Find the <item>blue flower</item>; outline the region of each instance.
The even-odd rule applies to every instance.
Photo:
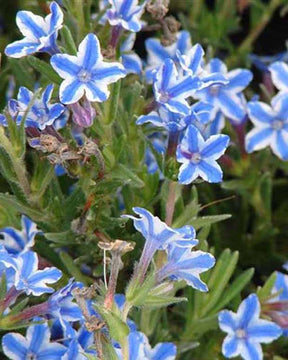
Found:
[[[209,86],[199,90],[195,93],[194,97],[200,100],[208,103],[214,105],[217,109],[222,111],[225,116],[239,123],[246,116],[246,111],[241,94],[242,92],[252,79],[252,74],[249,70],[243,69],[235,69],[228,72],[226,65],[218,59],[214,58],[206,65],[205,71],[212,75],[216,73],[221,74],[229,80],[227,84],[220,83]]]
[[[4,354],[10,359],[15,360],[37,359],[46,360],[61,360],[63,355],[66,351],[66,347],[58,343],[54,342],[50,342],[50,331],[48,325],[46,323],[42,324],[29,326],[27,330],[26,337],[18,333],[9,333],[3,336],[2,341],[2,345]]]
[[[173,229],[168,226],[157,217],[152,215],[148,210],[138,207],[134,207],[133,210],[139,217],[135,217],[131,215],[122,215],[122,217],[127,217],[132,219],[136,230],[142,234],[146,241],[138,266],[138,271],[144,276],[154,255],[157,250],[166,250],[168,246],[172,242],[182,247],[192,246],[199,242],[195,238],[195,229],[191,226],[187,226],[177,229]]]
[[[1,244],[0,245],[0,274],[1,278],[4,272],[5,273],[7,286],[7,290],[9,290],[13,285],[14,287],[15,280],[15,276],[17,265],[17,264],[13,256],[7,252],[6,248]]]
[[[60,279],[62,275],[61,271],[54,267],[46,268],[42,270],[38,270],[38,258],[36,253],[30,251],[19,255],[15,260],[17,265],[15,268],[15,281],[14,285],[17,290],[22,291],[29,295],[39,296],[45,293],[52,293],[54,290],[50,287],[47,286],[47,284],[51,284],[56,282]]]
[[[176,244],[171,243],[168,247],[167,251],[168,255],[167,263],[158,271],[157,276],[157,280],[159,283],[165,279],[165,278],[169,277],[173,280],[184,280],[190,286],[198,290],[203,291],[208,291],[206,284],[202,282],[199,276],[201,273],[206,271],[213,267],[215,263],[215,258],[211,254],[200,251],[191,251],[192,247],[181,247]]]
[[[107,15],[107,19],[112,26],[119,26],[129,31],[136,32],[140,31],[142,27],[142,23],[140,19],[143,13],[146,3],[146,1],[140,5],[138,5],[138,0],[109,0],[110,5],[111,3],[111,8],[107,10],[106,15]]]
[[[248,56],[249,58],[255,66],[255,67],[259,69],[260,71],[265,72],[269,71],[269,65],[277,61],[287,61],[288,59],[288,52],[286,51],[273,55],[264,56],[260,56],[255,54],[251,54]]]
[[[158,104],[163,107],[172,112],[184,115],[189,115],[190,111],[190,107],[186,99],[194,94],[201,84],[198,78],[190,75],[186,76],[180,76],[177,70],[174,62],[170,59],[166,59],[163,64],[154,75],[153,82],[153,87],[155,99]]]
[[[216,160],[223,155],[229,143],[229,137],[226,135],[214,135],[210,137],[205,141],[199,130],[191,124],[187,129],[183,138],[177,148],[176,156],[178,162],[182,163],[179,172],[178,178],[180,183],[185,184],[189,184],[199,176],[204,180],[210,182],[222,182],[222,171]]]
[[[35,245],[34,244],[35,237],[38,233],[42,232],[37,229],[37,225],[34,222],[24,215],[22,215],[21,220],[22,227],[22,231],[10,227],[6,227],[0,230],[0,234],[3,236],[3,240],[0,240],[0,242],[6,249],[10,254],[18,254],[26,251]]]
[[[73,282],[73,279],[70,279],[68,284],[53,294],[49,297],[48,302],[49,313],[53,318],[58,319],[63,327],[65,329],[65,322],[73,322],[83,320],[83,316],[81,310],[77,304],[73,302],[74,298],[72,294],[73,289],[78,288],[82,288],[84,284],[77,282]]]
[[[226,358],[235,357],[239,355],[246,360],[259,360],[264,359],[260,343],[269,343],[278,338],[282,333],[281,327],[269,321],[265,320],[259,318],[260,314],[260,304],[257,295],[252,294],[244,300],[243,300],[238,309],[237,313],[226,310],[219,312],[219,325],[222,331],[226,332],[228,334],[223,343],[222,348],[222,352]]]
[[[254,125],[254,127],[246,136],[246,149],[248,153],[262,149],[269,145],[276,156],[283,160],[288,160],[288,106],[287,95],[284,93],[280,93],[271,100],[271,107],[267,104],[258,101],[248,102],[248,114],[250,119]]]
[[[51,57],[51,64],[54,69],[64,80],[60,86],[60,101],[66,104],[72,104],[78,101],[85,95],[89,101],[95,101],[102,102],[108,99],[109,96],[108,85],[124,77],[126,73],[123,66],[117,62],[104,62],[101,54],[99,41],[96,35],[89,33],[79,45],[77,56],[62,54],[57,54]]]
[[[44,18],[34,14],[29,11],[18,11],[16,18],[16,22],[19,29],[24,36],[24,39],[14,42],[6,47],[5,54],[10,57],[18,58],[38,52],[47,52],[51,54],[59,51],[57,47],[56,41],[59,29],[61,29],[63,21],[63,14],[58,4],[55,1],[51,3],[50,8],[51,13]]]
[[[159,343],[152,349],[150,345],[148,339],[145,334],[138,331],[133,331],[128,335],[129,349],[129,360],[173,360],[176,358],[176,354],[177,350],[175,344],[166,342],[164,343]],[[118,356],[119,360],[123,360],[121,349],[117,346],[115,349]]]
[[[141,74],[142,70],[142,62],[140,58],[136,53],[132,51],[136,37],[136,33],[131,33],[127,38],[121,45],[120,49],[121,55],[121,59],[124,67],[128,75],[130,73]]]
[[[187,53],[191,47],[191,40],[190,33],[186,31],[182,31],[176,34],[177,38],[176,42],[169,46],[163,46],[159,39],[154,38],[150,38],[145,41],[145,46],[148,54],[146,72],[146,76],[148,81],[152,81],[152,74],[153,70],[158,69],[163,63],[167,59],[171,59],[177,63],[179,59],[179,55]]]
[[[44,130],[48,126],[53,124],[65,111],[65,107],[61,103],[50,104],[50,100],[53,92],[54,85],[50,83],[42,93],[40,98],[35,96],[31,91],[24,87],[20,87],[17,98],[17,100],[10,100],[8,108],[9,113],[18,126],[25,115],[25,127],[35,127]],[[0,119],[1,125],[8,126],[6,118],[3,115]]]
[[[281,91],[282,92],[286,93],[286,97],[287,96],[288,86],[288,66],[285,62],[279,61],[272,64],[268,68],[271,74],[272,80],[277,89]]]

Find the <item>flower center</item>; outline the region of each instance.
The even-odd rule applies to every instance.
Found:
[[[241,329],[237,329],[236,332],[236,334],[237,338],[242,339],[246,337],[246,332],[245,330],[240,328]]]
[[[213,85],[209,88],[211,89],[209,90],[211,95],[215,96],[218,95],[218,94],[220,90],[220,86],[218,85]]]
[[[26,356],[26,360],[36,360],[37,359],[37,355],[32,352],[29,351]]]
[[[78,73],[78,77],[80,81],[86,83],[90,81],[91,79],[91,73],[88,71],[84,69],[83,69]]]
[[[276,119],[277,120],[273,120],[272,124],[272,128],[277,131],[277,130],[281,130],[283,127],[284,126],[283,121]]]
[[[201,154],[199,153],[194,153],[191,155],[191,159],[190,159],[192,163],[197,164],[201,161]]]
[[[169,98],[169,94],[165,92],[161,92],[159,100],[159,102],[164,103],[168,102]]]

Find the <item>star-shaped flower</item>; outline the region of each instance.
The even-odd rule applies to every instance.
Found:
[[[221,73],[228,81],[228,83],[223,83],[213,84],[200,90],[195,93],[194,97],[202,101],[208,102],[213,105],[227,117],[238,123],[242,121],[246,114],[246,110],[241,95],[242,92],[252,79],[252,74],[249,70],[243,69],[235,69],[228,72],[226,65],[221,60],[214,58],[209,62],[205,68],[206,73],[210,74]]]
[[[124,29],[134,32],[140,31],[142,27],[142,23],[140,19],[143,13],[145,7],[146,1],[140,5],[138,5],[138,0],[109,0],[110,5],[111,3],[111,8],[107,10],[107,19],[112,26],[120,26]]]
[[[46,87],[46,89],[42,92],[41,96],[35,98],[35,95],[29,90],[25,87],[20,87],[17,98],[17,101],[13,99],[9,101],[8,106],[8,110],[11,116],[18,126],[21,122],[24,115],[25,117],[25,127],[35,127],[44,130],[48,126],[53,124],[60,116],[64,114],[65,108],[62,104],[58,103],[52,104],[50,102],[54,86],[55,85],[51,84]],[[4,115],[0,115],[0,121],[1,125],[8,126],[8,122]]]
[[[72,104],[78,101],[85,95],[88,100],[102,102],[108,99],[109,95],[108,85],[124,77],[126,74],[124,67],[118,62],[104,62],[101,53],[99,41],[96,35],[89,33],[80,44],[78,49],[77,56],[75,56],[64,54],[57,54],[51,57],[51,64],[54,69],[64,80],[60,86],[60,101],[66,104]]]
[[[50,287],[46,284],[51,284],[56,282],[60,279],[62,275],[61,271],[54,267],[48,267],[42,270],[38,270],[38,258],[35,252],[29,251],[19,255],[15,260],[17,265],[15,268],[15,281],[14,286],[18,291],[22,291],[29,295],[39,296],[45,293],[52,293],[54,290]]]
[[[63,19],[63,14],[59,5],[54,0],[50,5],[50,9],[51,13],[44,18],[29,11],[18,11],[16,18],[16,22],[19,29],[24,36],[24,39],[12,43],[7,46],[5,50],[5,54],[10,57],[18,58],[38,52],[47,52],[51,54],[59,52],[56,42],[59,29],[62,27]]]
[[[282,160],[288,160],[288,103],[287,94],[283,93],[280,93],[271,100],[271,107],[267,104],[258,101],[248,102],[248,114],[250,119],[254,125],[254,127],[246,136],[246,149],[248,153],[262,149],[268,146],[270,146],[273,152]]]
[[[0,242],[6,249],[10,253],[15,255],[29,250],[34,244],[34,240],[36,235],[42,232],[37,229],[37,225],[34,222],[24,215],[22,215],[21,222],[22,226],[22,230],[20,231],[11,227],[6,227],[0,230],[0,234],[4,237]]]
[[[154,75],[153,83],[153,87],[155,99],[159,106],[162,106],[168,110],[180,114],[185,115],[189,115],[190,111],[190,107],[186,99],[194,94],[196,90],[200,88],[201,84],[198,77],[189,75],[185,76],[180,76],[177,70],[175,63],[170,59],[166,59],[163,64],[159,69]]]
[[[187,129],[183,138],[179,145],[178,145],[176,154],[178,162],[182,163],[179,172],[178,178],[180,183],[185,184],[189,184],[199,176],[204,180],[210,182],[218,182],[222,181],[222,171],[216,160],[223,155],[229,143],[229,137],[226,135],[214,135],[205,140],[198,129],[191,124]]]
[[[172,243],[168,245],[167,251],[168,255],[167,262],[158,272],[156,276],[159,283],[165,279],[165,278],[169,277],[173,280],[184,280],[190,286],[198,290],[203,291],[208,291],[206,284],[202,282],[199,276],[201,273],[206,271],[213,267],[215,263],[215,258],[211,254],[201,251],[191,251],[192,247],[178,247],[176,243]]]
[[[256,294],[252,294],[240,303],[237,313],[226,310],[220,312],[218,317],[220,329],[228,334],[223,343],[222,348],[222,352],[226,358],[231,358],[240,355],[245,360],[261,360],[264,358],[260,343],[269,343],[278,338],[283,333],[280,327],[272,322],[266,320],[260,319],[260,304]]]
[[[148,54],[146,71],[146,75],[148,82],[152,81],[153,76],[152,75],[153,70],[157,70],[163,63],[167,59],[171,59],[177,63],[179,59],[179,54],[181,55],[187,53],[191,47],[191,40],[190,33],[186,31],[181,31],[176,34],[177,39],[176,42],[171,45],[167,46],[162,45],[159,39],[155,38],[150,38],[145,41],[145,46]]]
[[[33,325],[29,326],[26,333],[26,337],[18,333],[9,333],[3,336],[2,341],[2,345],[4,354],[10,359],[15,360],[35,359],[48,360],[61,360],[63,355],[67,349],[66,347],[56,342],[50,342],[50,331],[47,322],[43,324]]]

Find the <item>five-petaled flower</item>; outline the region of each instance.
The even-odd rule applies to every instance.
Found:
[[[50,342],[50,338],[51,334],[47,323],[32,325],[27,328],[26,337],[18,333],[9,333],[3,336],[2,341],[2,345],[4,354],[10,359],[15,360],[33,359],[50,360],[60,360],[66,351],[67,350],[65,346],[56,342]]]
[[[136,32],[140,31],[142,27],[142,23],[140,19],[143,13],[145,6],[146,1],[140,5],[138,5],[138,0],[109,0],[110,5],[111,3],[111,8],[107,10],[106,15],[110,25],[115,26],[119,26],[129,31]]]
[[[182,163],[179,172],[178,178],[180,183],[185,184],[189,184],[199,176],[206,181],[211,182],[222,182],[222,171],[216,160],[223,155],[229,143],[229,137],[226,135],[214,135],[205,140],[198,129],[191,124],[187,129],[183,138],[179,145],[178,145],[176,154],[178,162]]]
[[[22,230],[20,231],[16,229],[11,227],[7,227],[0,229],[0,233],[3,237],[3,240],[0,240],[0,242],[5,248],[8,252],[12,254],[16,254],[27,251],[34,245],[35,236],[42,231],[37,230],[37,225],[25,215],[22,215],[21,222],[22,226]]]
[[[288,107],[287,94],[280,93],[271,100],[271,107],[267,104],[257,101],[248,102],[248,114],[250,119],[254,125],[254,127],[246,136],[246,149],[248,153],[262,149],[268,146],[270,146],[273,152],[282,160],[288,160]]]
[[[65,107],[60,103],[50,104],[51,99],[54,86],[53,84],[49,84],[39,97],[25,87],[20,87],[17,98],[17,100],[11,99],[8,105],[8,110],[10,115],[17,125],[20,125],[24,116],[25,119],[25,127],[35,127],[44,130],[46,126],[53,125],[55,121],[59,119],[63,115],[65,111]],[[0,124],[4,126],[8,125],[7,119],[4,115],[0,114]]]
[[[44,18],[29,11],[18,11],[16,18],[16,22],[19,29],[24,36],[24,39],[12,43],[7,46],[5,50],[5,54],[10,57],[18,58],[38,52],[46,52],[53,54],[59,52],[56,42],[59,29],[61,29],[63,21],[63,14],[59,5],[54,0],[50,6],[51,13]]]
[[[261,343],[269,343],[278,338],[283,333],[280,327],[272,322],[266,320],[260,319],[260,303],[256,294],[252,294],[240,303],[237,313],[226,310],[219,312],[219,325],[222,331],[226,332],[228,334],[223,343],[222,347],[222,351],[225,357],[230,358],[240,355],[244,360],[262,360],[263,358]]]
[[[72,104],[78,101],[85,95],[88,100],[93,102],[95,101],[102,102],[108,99],[109,95],[108,85],[115,82],[126,75],[124,67],[119,62],[104,62],[101,54],[99,41],[96,35],[89,33],[79,45],[77,56],[68,55],[66,54],[57,54],[51,57],[51,64],[54,69],[64,80],[60,86],[60,101],[65,104]]]
[[[196,90],[200,88],[201,84],[198,77],[189,75],[185,76],[180,76],[176,67],[175,63],[170,59],[166,59],[161,67],[155,72],[153,80],[153,87],[155,99],[159,106],[162,106],[168,110],[180,114],[185,115],[189,115],[190,111],[190,107],[186,99],[194,94]]]
[[[220,60],[214,57],[207,65],[204,69],[207,73],[212,75],[216,73],[221,74],[228,80],[228,83],[223,83],[213,84],[200,90],[195,93],[194,97],[202,101],[208,102],[213,105],[222,112],[226,117],[239,123],[245,118],[246,112],[242,95],[242,92],[252,79],[252,74],[249,70],[243,69],[235,69],[228,72],[226,65]]]

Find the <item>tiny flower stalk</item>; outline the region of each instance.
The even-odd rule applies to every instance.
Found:
[[[6,309],[14,302],[15,302],[19,295],[20,295],[22,291],[17,290],[13,285],[9,290],[6,295],[0,302],[0,313],[3,313],[5,309]]]
[[[114,301],[114,297],[116,289],[119,272],[123,265],[121,257],[126,253],[134,249],[134,244],[125,241],[119,240],[110,243],[106,242],[101,242],[97,245],[105,251],[110,251],[112,256],[111,263],[110,277],[109,278],[108,287],[104,302],[104,306],[108,309],[111,309]]]

